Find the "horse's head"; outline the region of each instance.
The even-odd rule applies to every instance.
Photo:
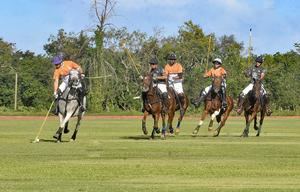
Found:
[[[262,85],[261,80],[255,79],[253,79],[253,85],[254,83],[253,88],[253,90],[252,88],[254,95],[255,93],[255,97],[258,98],[260,95]]]
[[[221,89],[222,81],[223,81],[222,77],[214,77],[213,80],[212,85],[212,89],[214,93],[219,93],[219,92]]]
[[[151,74],[147,74],[143,76],[142,81],[142,92],[148,92],[152,87],[152,78]]]
[[[80,75],[79,71],[73,69],[73,70],[70,71],[69,76],[69,85],[74,88],[75,88],[79,87],[80,83]]]

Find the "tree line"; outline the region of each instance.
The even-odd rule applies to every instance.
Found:
[[[70,59],[78,63],[83,67],[86,76],[85,80],[88,86],[88,110],[93,112],[112,111],[139,111],[141,106],[140,101],[133,98],[140,95],[140,82],[139,77],[148,71],[150,58],[157,57],[160,65],[164,67],[167,61],[166,57],[169,53],[174,52],[185,69],[184,74],[184,90],[190,98],[195,97],[201,89],[211,83],[209,79],[204,79],[203,75],[207,62],[212,67],[211,61],[216,57],[222,58],[223,66],[228,71],[227,84],[228,94],[236,98],[249,81],[242,72],[250,67],[246,51],[248,47],[242,42],[238,42],[233,35],[225,35],[218,37],[213,33],[205,33],[201,27],[191,21],[186,21],[179,29],[177,35],[166,37],[158,30],[151,36],[143,32],[137,31],[130,32],[125,28],[108,27],[104,30],[103,26],[98,26],[91,34],[83,31],[78,34],[61,29],[55,34],[51,35],[44,47],[46,55],[36,54],[30,51],[19,51],[15,45],[0,38],[0,104],[1,110],[13,108],[15,91],[15,74],[18,73],[17,99],[19,110],[23,109],[36,110],[47,109],[52,100],[52,77],[54,68],[50,62],[51,58],[58,53],[62,53],[66,59]],[[299,96],[300,80],[300,45],[295,43],[295,49],[285,53],[263,54],[264,60],[263,66],[267,71],[264,85],[270,95],[272,110],[281,110],[296,111],[300,104]],[[251,55],[251,65],[257,55]],[[210,39],[211,53],[207,56]]]

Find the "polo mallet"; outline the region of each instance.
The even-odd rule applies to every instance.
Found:
[[[53,100],[47,113],[41,126],[39,129],[39,130],[36,136],[34,141],[31,142],[34,143],[38,143],[39,141],[39,135],[40,135],[43,128],[48,117],[52,107],[55,101],[56,100]]]

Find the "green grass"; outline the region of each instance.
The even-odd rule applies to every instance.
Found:
[[[84,120],[76,142],[68,142],[70,134],[63,136],[63,143],[52,143],[52,136],[56,129],[58,122],[52,119],[47,122],[40,137],[41,142],[34,144],[30,143],[34,138],[43,120],[0,120],[0,191],[103,191],[196,191],[247,191],[251,192],[256,191],[300,191],[300,138],[299,119],[280,119],[266,118],[261,137],[255,137],[254,129],[250,128],[250,138],[239,138],[245,123],[242,119],[230,118],[218,138],[213,138],[207,131],[208,120],[206,120],[197,137],[192,137],[191,132],[198,121],[195,117],[183,120],[181,135],[162,140],[158,137],[154,140],[148,140],[146,136],[142,136],[140,119],[132,120],[116,120],[110,119]],[[147,125],[149,132],[152,121],[149,116]],[[74,126],[74,122],[70,125]]]

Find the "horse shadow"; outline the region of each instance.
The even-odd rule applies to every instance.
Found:
[[[39,142],[42,143],[42,142],[45,143],[57,143],[57,141],[52,139],[39,139]],[[62,141],[59,142],[63,143],[68,143],[71,141],[67,141],[62,140]]]
[[[150,140],[151,138],[151,137],[144,135],[138,135],[136,136],[124,136],[120,137],[120,139],[131,140]],[[156,136],[154,137],[160,138],[160,136]]]

